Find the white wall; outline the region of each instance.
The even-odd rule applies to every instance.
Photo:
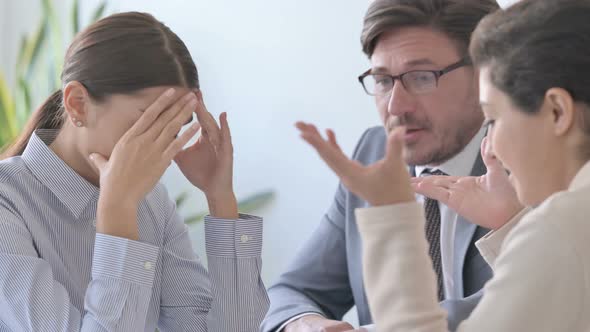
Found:
[[[7,11],[7,4],[4,2],[0,2],[0,39],[3,43],[7,40],[8,36],[7,23],[4,16]],[[3,64],[8,63],[7,54],[8,52],[4,51],[4,48],[3,50],[0,54],[0,64],[5,65]]]
[[[364,129],[379,123],[376,111],[371,98],[364,94],[356,77],[368,68],[368,61],[361,51],[359,41],[363,15],[368,5],[367,1],[309,0],[287,1],[253,0],[249,1],[217,0],[213,1],[150,0],[146,1],[110,1],[109,12],[134,10],[150,12],[165,23],[185,41],[198,66],[202,87],[209,110],[216,115],[227,110],[234,137],[236,170],[235,188],[239,197],[270,188],[275,189],[279,195],[270,207],[259,212],[265,219],[264,261],[263,276],[268,286],[273,282],[317,225],[323,213],[330,206],[337,183],[336,179],[310,147],[300,140],[293,124],[297,120],[312,121],[322,128],[329,127],[335,129],[342,147],[350,154]],[[3,49],[2,70],[9,70],[15,59],[4,54],[15,54],[14,27],[22,28],[38,19],[36,12],[38,2],[34,0],[13,1],[0,17],[10,23],[9,41],[8,49]],[[175,168],[171,168],[163,178],[173,196],[190,188]],[[196,226],[192,233],[196,251],[204,257],[203,226]],[[206,208],[203,197],[194,190],[192,212]],[[96,4],[96,0],[82,1],[82,7],[86,12]]]
[[[167,1],[165,7],[160,0],[139,3],[121,2],[116,4],[118,11],[137,10],[149,12],[168,25],[185,41],[197,64],[207,104],[212,113],[227,111],[232,128],[236,154],[236,189],[239,196],[270,188],[278,190],[278,198],[272,206],[261,214],[265,217],[264,276],[269,281],[274,280],[296,249],[316,226],[322,214],[330,204],[337,181],[311,149],[299,139],[293,124],[296,120],[313,121],[321,127],[329,126],[335,129],[345,150],[351,152],[356,141],[366,127],[378,124],[378,118],[370,97],[364,94],[356,78],[369,64],[360,49],[360,29],[367,2],[357,2],[301,0],[294,2],[259,0],[244,2],[226,0],[208,1]],[[170,170],[165,179],[173,193],[185,188],[176,170]],[[195,232],[195,239],[201,239],[201,230]]]
[[[9,1],[0,1],[0,39],[2,46],[0,54],[0,62],[2,71],[8,82],[13,82],[14,78],[14,72],[13,67],[16,63],[18,52],[22,35],[26,33],[31,32],[37,27],[37,23],[40,18],[41,8],[38,1],[32,0],[27,0],[19,1],[11,0]]]

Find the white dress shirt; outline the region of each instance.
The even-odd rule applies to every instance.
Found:
[[[439,201],[439,207],[441,218],[441,237],[440,241],[444,291],[446,300],[461,298],[462,290],[457,290],[452,279],[445,276],[452,276],[454,267],[453,261],[455,228],[457,223],[458,214]],[[463,150],[458,154],[449,160],[437,166],[415,166],[416,176],[428,176],[427,172],[439,170],[450,176],[468,176],[470,175],[476,159],[480,151],[480,145],[485,136],[486,130],[483,126]],[[416,195],[417,201],[423,204],[425,198],[421,195]]]

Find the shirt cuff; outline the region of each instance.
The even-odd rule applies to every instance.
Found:
[[[230,219],[222,219],[209,216],[205,216],[205,227],[206,247],[207,255],[221,257],[238,257],[243,258],[250,257],[257,258],[261,256],[263,231],[263,219],[259,217],[245,214],[240,214],[238,220]]]
[[[475,243],[481,255],[491,268],[494,269],[495,261],[499,254],[504,240],[510,232],[518,223],[531,209],[529,208],[524,208],[509,221],[500,228],[489,232]]]
[[[277,332],[282,332],[285,327],[292,322],[293,322],[303,317],[313,315],[324,317],[324,316],[318,313],[314,312],[306,312],[293,317],[282,324],[276,331]]]
[[[157,246],[118,237],[101,234],[97,234],[95,240],[92,268],[92,279],[105,278],[113,278],[148,287],[152,287],[159,250]]]

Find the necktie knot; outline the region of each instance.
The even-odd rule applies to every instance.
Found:
[[[445,176],[449,175],[440,170],[436,169],[432,170],[426,170],[422,173],[425,175],[428,176]]]

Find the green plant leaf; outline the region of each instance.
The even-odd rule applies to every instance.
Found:
[[[95,10],[92,16],[91,17],[91,22],[89,23],[93,23],[99,20],[104,14],[106,8],[107,2],[105,1],[103,1]]]
[[[2,72],[0,72],[0,150],[14,138],[18,131],[16,120],[16,110],[15,101]]]
[[[199,223],[203,221],[205,216],[208,215],[205,213],[202,213],[194,215],[185,218],[185,224],[189,225],[193,225]]]
[[[32,112],[32,99],[29,85],[27,81],[23,78],[21,78],[23,77],[19,78],[19,87],[22,93],[23,101],[24,102],[23,109],[24,113],[26,113],[27,116],[24,116],[24,118],[27,118],[30,113]],[[19,123],[18,127],[21,127],[20,124],[21,119],[19,119]],[[20,114],[21,116],[25,115],[25,114]]]
[[[28,81],[31,79],[42,49],[46,39],[47,35],[48,26],[46,17],[44,18],[34,33],[28,38],[24,36],[21,42],[21,48],[17,62],[17,76],[24,75]]]
[[[42,4],[44,17],[48,18],[48,24],[51,31],[50,34],[50,38],[53,56],[53,68],[54,70],[52,91],[58,90],[61,86],[61,75],[64,57],[64,48],[62,32],[56,13],[53,8],[51,0],[41,0]]]
[[[77,33],[82,26],[80,0],[74,0],[71,9],[71,16],[67,23],[72,24],[72,27],[63,26],[55,10],[54,0],[39,0],[42,10],[41,17],[32,32],[22,37],[16,63],[14,92],[10,88],[4,78],[0,76],[0,147],[5,145],[16,137],[38,102],[37,96],[45,97],[61,87],[61,75],[66,47],[64,40],[64,31],[70,39],[70,31]],[[92,21],[99,19],[105,12],[107,1],[102,0],[93,12]]]
[[[73,36],[74,36],[79,32],[80,26],[79,15],[79,0],[73,0],[71,16],[72,22],[72,28]]]
[[[177,209],[184,205],[189,196],[189,192],[185,191],[184,191],[176,197],[175,201]]]
[[[17,63],[16,67],[18,68],[22,68],[23,66],[25,55],[25,50],[26,52],[28,40],[26,36],[22,36],[21,39],[19,51],[17,58]]]
[[[238,202],[238,211],[245,213],[249,213],[257,210],[261,208],[266,205],[275,198],[276,194],[273,190],[268,190],[250,196]]]
[[[269,190],[260,192],[247,197],[245,199],[238,201],[238,210],[242,213],[250,213],[260,209],[265,206],[269,203],[275,198],[276,194],[274,190]],[[204,218],[209,212],[200,212],[189,216],[185,218],[185,224],[189,225],[193,225],[197,223],[202,222]],[[186,192],[182,194],[180,195],[186,194]]]

